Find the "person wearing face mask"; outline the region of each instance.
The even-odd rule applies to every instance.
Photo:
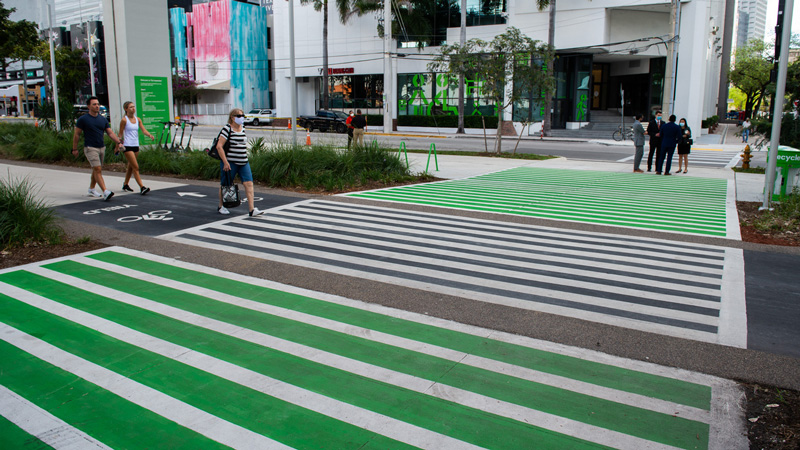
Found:
[[[348,137],[347,146],[348,150],[350,149],[353,138],[353,132],[354,128],[352,124],[352,121],[354,117],[354,113],[351,109],[348,114],[348,116],[346,120],[347,132]]]
[[[243,110],[236,108],[229,113],[228,122],[221,131],[217,145],[217,149],[221,160],[220,164],[221,172],[221,186],[232,183],[238,174],[244,186],[248,203],[250,216],[256,216],[265,213],[254,206],[254,188],[252,172],[248,161],[246,133],[243,126],[245,118]],[[220,187],[218,213],[225,215],[231,214],[229,210],[222,205],[222,191]],[[224,144],[230,141],[228,150],[224,150]]]
[[[640,169],[640,165],[643,155],[643,149],[645,141],[645,132],[644,128],[640,122],[643,117],[642,113],[635,115],[635,120],[632,127],[634,134],[634,140],[635,152],[633,173],[640,173],[644,172]]]
[[[661,141],[660,128],[663,123],[662,120],[662,112],[657,110],[655,116],[649,123],[646,131],[650,138],[650,144],[647,162],[647,171],[651,173],[654,155],[657,155],[661,145]]]
[[[682,135],[677,147],[679,159],[679,167],[675,173],[681,173],[681,167],[683,167],[683,173],[687,173],[688,167],[688,156],[693,142],[690,128],[689,128],[685,118],[681,118],[679,125],[681,128]]]

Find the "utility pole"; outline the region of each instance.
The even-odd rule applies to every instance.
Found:
[[[670,37],[667,54],[667,59],[665,79],[663,104],[662,111],[669,116],[674,114],[674,98],[675,76],[677,65],[678,46],[680,21],[679,17],[680,11],[680,0],[671,0],[670,27],[671,25]]]
[[[465,134],[465,78],[462,72],[459,76],[458,119],[458,125],[457,134]],[[466,21],[467,15],[466,10],[467,0],[461,0],[461,12],[460,44],[463,48],[466,42]]]
[[[673,106],[675,95],[675,75],[678,58],[678,27],[681,25],[678,16],[680,9],[680,0],[671,0],[672,6],[669,17],[670,30],[669,37],[669,44],[667,47],[667,68],[664,80],[664,95],[662,111],[669,117],[673,114]]]
[[[719,90],[717,109],[717,113],[720,118],[725,118],[727,114],[728,106],[727,102],[729,94],[729,83],[728,76],[730,65],[734,17],[736,0],[726,0],[724,24],[722,30],[722,51]]]
[[[392,35],[391,31],[392,23],[392,16],[391,12],[392,0],[384,0],[384,46],[385,50],[384,55],[384,84],[383,88],[384,94],[384,102],[383,127],[384,133],[391,133],[393,129],[392,111],[393,107],[391,103],[393,84],[393,80],[391,54],[391,47]]]
[[[791,28],[793,4],[793,0],[785,0],[785,5],[783,9],[779,8],[778,24],[782,25],[782,32],[780,36],[781,42],[786,45],[781,45],[780,51],[779,60],[774,108],[770,146],[768,157],[768,166],[766,170],[764,196],[764,201],[761,210],[769,209],[774,189],[777,161],[777,154],[781,129],[783,113],[783,106],[785,98],[785,88],[787,76],[788,57],[791,35]]]
[[[770,82],[774,84],[777,80],[777,76],[779,69],[779,64],[782,44],[783,40],[782,35],[784,18],[786,17],[785,13],[785,0],[778,0],[778,16],[775,29],[776,36],[775,49],[773,68],[770,73]],[[774,91],[771,96],[771,105],[775,105],[776,96]],[[790,21],[791,23],[791,16]]]
[[[56,130],[61,130],[60,111],[58,98],[57,77],[55,58],[53,27],[53,18],[54,12],[53,10],[54,6],[48,0],[46,3],[47,8],[48,20],[50,29],[49,34],[49,43],[51,62],[51,68],[53,91],[53,96],[56,126]]]
[[[295,59],[294,21],[294,11],[293,4],[294,0],[289,0],[289,35],[290,71],[291,99],[291,113],[292,145],[297,147],[297,132],[296,128],[297,108],[297,93]]]

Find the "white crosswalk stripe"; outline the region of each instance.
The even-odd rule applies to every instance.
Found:
[[[728,288],[735,281],[742,256],[740,250],[643,238],[565,230],[372,207],[336,202],[310,201],[273,210],[261,219],[233,220],[162,237],[166,239],[354,276],[483,301],[567,316],[641,330],[742,347],[746,344],[746,324],[740,290]]]
[[[707,167],[721,167],[728,168],[736,166],[741,158],[741,151],[737,150],[724,150],[720,151],[697,149],[692,149],[689,158],[689,164],[690,170],[693,165],[697,165]],[[616,162],[629,162],[633,160],[635,156],[630,156],[619,160]],[[676,152],[673,158],[673,166],[677,168],[678,156]],[[646,166],[647,158],[647,146],[646,149],[642,164]]]

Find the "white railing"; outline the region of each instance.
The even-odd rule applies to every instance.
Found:
[[[180,115],[228,115],[231,109],[231,104],[210,104],[204,103],[202,104],[197,104],[181,105],[180,110]]]

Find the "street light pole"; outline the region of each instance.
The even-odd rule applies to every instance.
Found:
[[[53,27],[53,14],[54,16],[53,6],[48,0],[46,3],[47,8],[48,20],[50,29],[49,34],[49,43],[51,63],[51,68],[53,91],[53,96],[56,126],[56,130],[61,130],[60,111],[58,98],[57,77],[55,58]]]
[[[289,0],[289,32],[290,74],[291,96],[291,116],[292,142],[293,147],[297,145],[296,119],[297,115],[297,90],[295,68],[295,51],[294,28],[294,15],[293,0]]]
[[[759,209],[769,209],[774,190],[777,162],[777,154],[781,129],[783,113],[783,106],[785,98],[785,88],[787,76],[788,55],[790,46],[793,5],[794,0],[785,0],[785,6],[783,11],[780,55],[779,59],[772,128],[765,180],[764,199],[763,206]]]
[[[90,67],[90,76],[91,96],[94,97],[96,96],[95,84],[94,73],[94,59],[93,54],[94,46],[94,42],[92,38],[91,23],[92,19],[87,20],[87,34],[88,52]]]
[[[391,103],[393,84],[392,64],[391,57],[391,47],[392,35],[391,31],[392,23],[392,17],[391,10],[392,0],[384,0],[384,46],[385,50],[384,55],[384,84],[383,88],[384,92],[384,104],[383,127],[384,133],[391,133],[393,128],[392,112],[393,108]]]

